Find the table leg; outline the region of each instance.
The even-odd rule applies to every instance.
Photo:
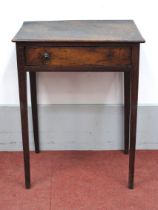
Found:
[[[129,148],[129,132],[130,116],[130,72],[124,72],[124,153],[127,154],[128,154]]]
[[[37,94],[36,79],[36,72],[29,72],[30,78],[30,84],[31,100],[32,110],[33,126],[34,139],[35,147],[35,152],[38,153],[39,153],[39,139],[38,124],[38,120],[37,105]]]
[[[132,67],[133,67],[131,71],[131,108],[130,113],[131,111],[130,124],[130,146],[129,165],[129,188],[132,189],[134,188],[134,177],[135,159],[135,154],[136,140],[136,136],[137,118],[137,109],[138,93],[138,89],[139,71],[139,44],[132,48]]]
[[[28,126],[28,119],[27,102],[27,78],[26,72],[20,72],[18,73],[19,87],[19,94],[20,102],[21,120],[22,132],[23,148],[24,160],[25,178],[25,184],[26,188],[30,188],[30,160],[29,147],[29,143]]]
[[[24,69],[24,47],[19,44],[16,44],[17,57],[18,73],[19,92],[20,106],[21,118],[22,136],[23,148],[24,164],[25,182],[25,184],[26,188],[30,188],[30,158],[29,147],[29,143],[28,124],[28,119],[27,100],[27,74]]]

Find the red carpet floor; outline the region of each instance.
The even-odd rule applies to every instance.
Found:
[[[128,168],[128,156],[119,151],[66,151],[56,152],[42,152],[39,154],[31,153],[31,165],[32,187],[29,191],[24,188],[23,169],[23,157],[21,152],[0,152],[0,210],[158,210],[158,151],[137,151],[136,156],[135,190],[130,190],[127,188]]]

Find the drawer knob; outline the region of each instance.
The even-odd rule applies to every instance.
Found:
[[[50,62],[51,56],[48,52],[44,52],[41,58],[43,63],[46,64],[48,64],[49,60]]]

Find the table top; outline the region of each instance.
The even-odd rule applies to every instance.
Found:
[[[15,42],[109,42],[128,42],[141,43],[145,42],[145,41],[139,31],[133,20],[68,20],[66,21],[38,21],[24,22],[21,28],[12,41]]]

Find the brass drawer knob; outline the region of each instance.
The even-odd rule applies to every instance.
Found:
[[[41,59],[44,64],[48,64],[51,58],[51,56],[48,52],[44,52],[41,57]]]

